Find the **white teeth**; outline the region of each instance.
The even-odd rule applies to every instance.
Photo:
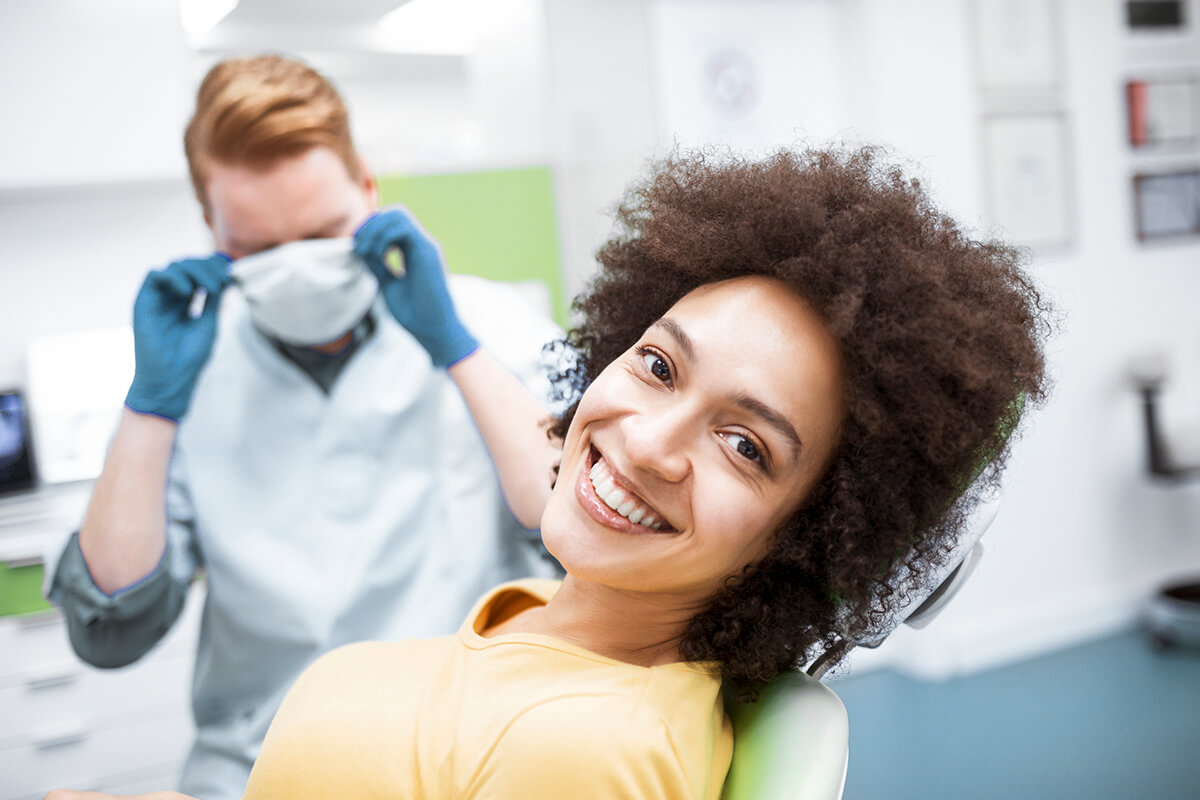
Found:
[[[664,526],[654,515],[641,506],[635,498],[630,496],[623,490],[617,487],[603,460],[596,462],[589,471],[589,477],[597,495],[604,503],[631,522],[656,530],[661,530]]]
[[[605,503],[611,508],[615,510],[626,500],[624,492],[618,489],[615,489],[603,498]]]

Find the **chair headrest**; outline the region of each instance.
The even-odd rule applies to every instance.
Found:
[[[846,710],[835,692],[804,673],[784,673],[775,677],[760,693],[758,700],[752,703],[727,702],[726,707],[733,725],[735,744],[731,766],[721,800],[761,800],[765,798],[841,798],[846,775],[849,727]]]
[[[859,647],[878,647],[901,623],[916,628],[924,627],[940,612],[961,587],[982,556],[983,548],[980,540],[998,514],[1002,493],[997,490],[984,495],[970,512],[966,524],[949,556],[940,567],[932,572],[920,590],[912,592],[904,605],[893,610],[879,625],[859,637],[846,637]],[[902,567],[896,576],[901,583],[912,575],[908,567]]]

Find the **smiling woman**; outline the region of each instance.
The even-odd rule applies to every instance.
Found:
[[[974,499],[962,489],[981,468],[974,492],[996,480],[1008,450],[1010,409],[1019,395],[1029,408],[1044,397],[1042,340],[1049,327],[1046,309],[1009,247],[970,239],[900,172],[866,151],[783,152],[760,163],[698,155],[675,157],[629,196],[619,215],[625,230],[600,250],[600,277],[577,305],[584,322],[569,338],[576,361],[558,377],[571,409],[549,427],[539,406],[485,352],[477,351],[448,366],[492,452],[509,505],[520,520],[541,527],[544,544],[567,571],[562,583],[525,581],[498,587],[481,600],[455,637],[422,641],[359,643],[323,656],[297,680],[272,725],[247,787],[246,797],[719,798],[733,747],[722,684],[740,688],[747,703],[765,682],[855,635],[899,603],[948,552]],[[446,294],[440,254],[412,217],[393,209],[366,231],[368,258],[392,309],[431,342],[463,328]],[[394,244],[404,250],[406,275],[392,278],[377,261]]]
[[[576,301],[584,322],[570,334],[581,361],[563,383],[581,386],[623,355],[681,300],[726,281],[765,279],[804,299],[839,355],[841,417],[831,455],[815,483],[797,491],[764,556],[728,578],[689,623],[679,647],[685,659],[718,662],[726,679],[750,690],[825,651],[835,658],[892,614],[947,555],[977,498],[994,485],[1007,458],[1015,398],[1035,407],[1046,394],[1042,342],[1053,324],[1050,311],[1021,267],[1020,252],[997,241],[974,240],[931,202],[919,184],[873,148],[851,151],[782,152],[756,163],[701,153],[672,158],[628,194],[618,213],[622,231],[598,252],[603,268],[588,294]],[[731,370],[762,355],[776,374],[807,369],[811,363],[783,358],[770,334],[762,334],[722,366]],[[727,317],[723,335],[737,341],[760,312],[744,306]],[[740,390],[754,396],[758,384],[739,380]],[[555,429],[566,436],[572,418],[569,412]],[[793,419],[800,434],[812,408]]]

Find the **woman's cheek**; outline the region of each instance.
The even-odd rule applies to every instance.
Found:
[[[760,513],[763,505],[763,498],[749,491],[737,481],[725,480],[697,487],[696,499],[703,504],[696,512],[697,520],[703,520],[708,535],[725,551],[724,558],[735,572],[765,554],[762,543],[766,517]]]

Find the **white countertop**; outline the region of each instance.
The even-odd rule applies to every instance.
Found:
[[[40,557],[46,547],[57,539],[63,539],[80,525],[94,486],[94,481],[78,481],[66,483],[42,485],[33,489],[0,495],[0,562],[21,562]]]

